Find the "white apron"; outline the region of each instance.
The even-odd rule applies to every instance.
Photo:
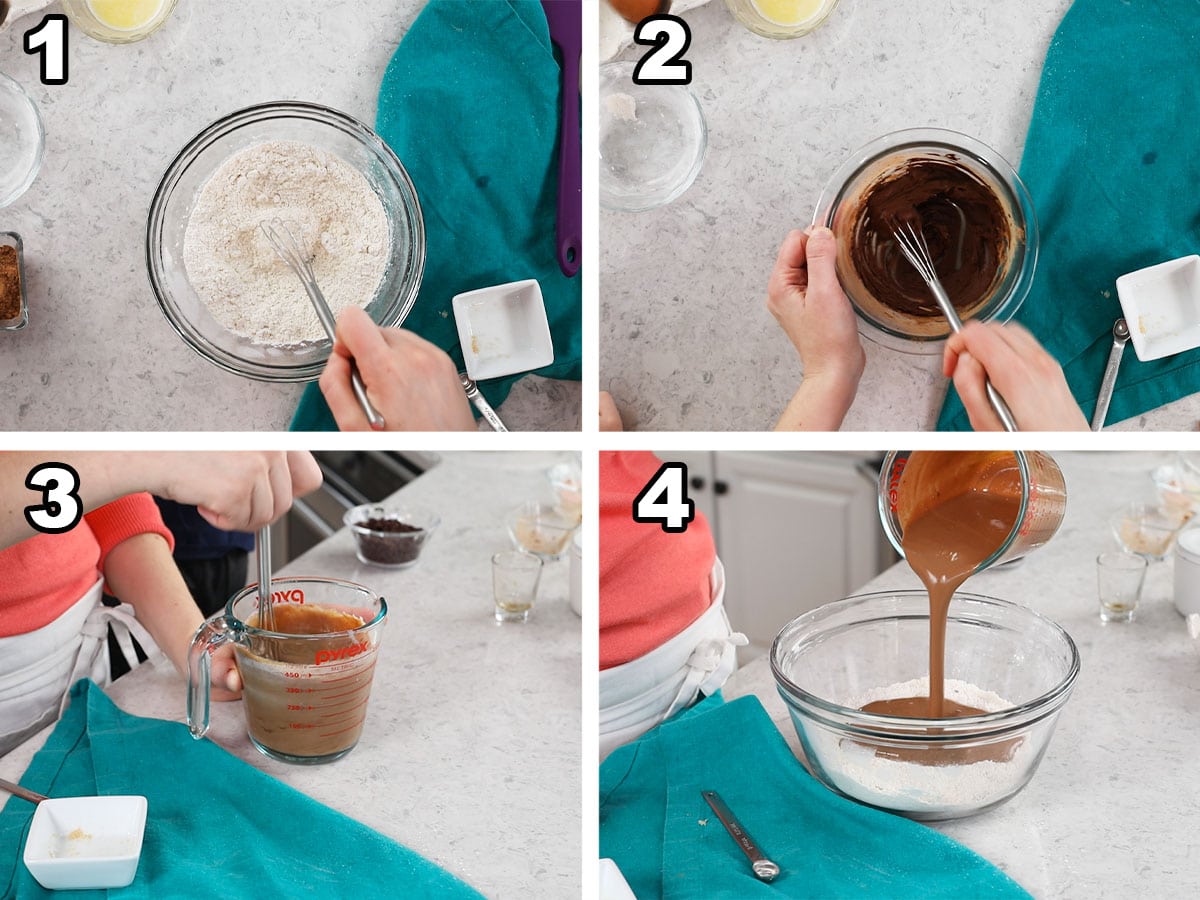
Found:
[[[712,604],[698,619],[666,643],[627,663],[599,671],[599,741],[601,762],[617,747],[633,740],[693,702],[699,694],[710,695],[718,691],[737,667],[736,648],[749,642],[743,634],[732,631],[723,604],[725,585],[723,565],[716,559],[710,577]]]
[[[111,622],[119,645],[131,668],[138,663],[130,638],[135,636],[147,654],[155,653],[157,646],[128,606],[108,607],[101,604],[103,579],[99,578],[83,597],[48,625],[29,633],[0,638],[0,756],[5,755],[25,740],[58,718],[66,704],[69,689],[76,680],[86,677],[103,686],[110,681],[110,664],[107,640],[108,626]]]

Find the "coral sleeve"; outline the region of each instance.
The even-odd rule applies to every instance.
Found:
[[[170,549],[174,550],[174,537],[164,524],[162,517],[150,493],[138,493],[125,496],[87,513],[85,517],[100,547],[100,555],[97,566],[103,572],[108,553],[121,542],[136,535],[147,533],[159,534],[166,540]]]

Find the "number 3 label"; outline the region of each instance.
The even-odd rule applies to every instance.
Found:
[[[635,30],[634,41],[639,44],[654,45],[655,49],[648,53],[635,66],[632,79],[636,85],[689,85],[692,79],[691,63],[681,58],[690,46],[691,34],[688,25],[680,18],[668,15],[653,15],[642,20]]]
[[[70,466],[62,463],[49,462],[39,465],[29,472],[25,482],[27,489],[41,491],[43,500],[42,504],[25,507],[24,514],[27,522],[37,531],[49,534],[57,534],[69,531],[77,525],[83,513],[82,501],[77,493],[80,485],[78,473]]]
[[[695,503],[687,497],[687,469],[685,463],[669,462],[662,465],[654,476],[636,497],[633,504],[633,520],[639,523],[660,524],[665,533],[683,533],[695,516]]]

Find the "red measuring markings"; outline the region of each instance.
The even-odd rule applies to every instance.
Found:
[[[898,485],[908,460],[907,456],[906,458],[897,458],[894,462],[888,485],[888,498],[890,510],[894,513],[897,509],[898,495]]]
[[[369,650],[369,643],[366,639],[359,643],[343,647],[330,649],[323,649],[316,652],[314,660],[314,664],[319,666],[330,661],[340,661],[353,658]]]

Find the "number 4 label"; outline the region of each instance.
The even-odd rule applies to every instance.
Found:
[[[663,464],[654,476],[635,498],[633,505],[633,520],[639,523],[660,524],[665,533],[684,533],[695,516],[695,503],[687,497],[687,466],[676,461]]]

